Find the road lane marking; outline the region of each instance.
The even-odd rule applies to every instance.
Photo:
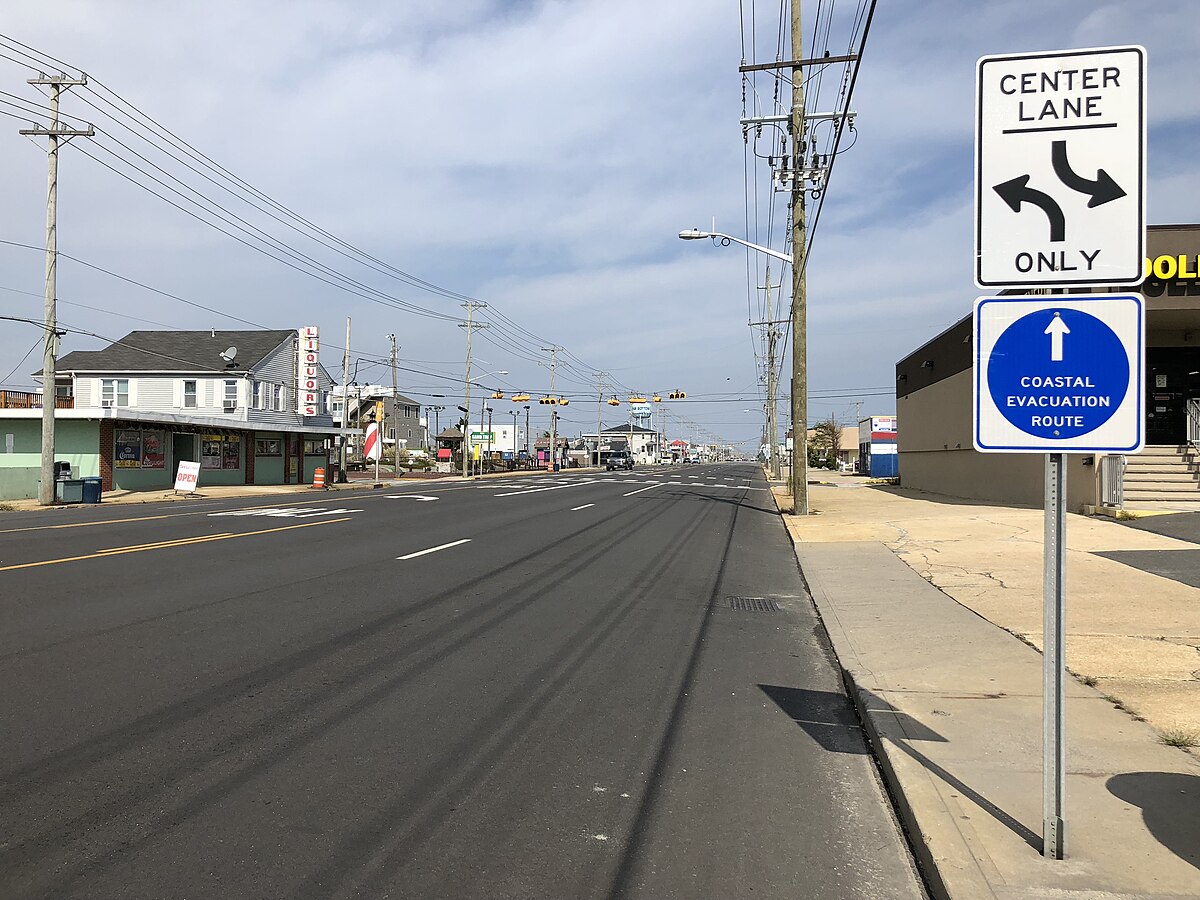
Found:
[[[311,518],[323,516],[362,512],[362,510],[345,508],[323,509],[316,507],[257,507],[253,508],[207,513],[211,517],[244,517],[251,516],[293,518]]]
[[[437,501],[439,497],[414,494],[398,494],[396,495],[387,495],[387,499],[412,499],[425,502],[432,501]]]
[[[259,535],[340,522],[351,521],[349,517],[338,519],[329,519],[249,532],[225,533],[156,544],[140,545],[121,548],[112,548],[85,555],[4,566],[0,566],[0,572],[99,558],[107,558],[112,556],[157,549],[168,549],[213,541],[222,540]]]
[[[464,544],[470,542],[472,539],[462,539],[460,540],[433,547],[401,556],[396,558],[398,560],[407,560]]]
[[[570,511],[577,511],[592,507],[596,504],[593,503],[589,503],[571,509]]]
[[[494,494],[495,497],[505,497],[535,493],[587,485],[596,483],[593,481],[585,481],[566,484],[561,484],[549,487],[544,487],[527,490],[515,491],[504,493]]]
[[[624,494],[622,495],[628,497],[663,485],[659,483],[655,483]]]

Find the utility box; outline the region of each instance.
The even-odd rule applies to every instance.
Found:
[[[77,479],[61,478],[55,481],[56,489],[56,497],[59,502],[67,504],[82,503],[84,498],[84,481]]]

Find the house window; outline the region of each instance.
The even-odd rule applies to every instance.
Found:
[[[117,406],[129,406],[129,379],[102,379],[101,401],[103,406],[108,407]]]
[[[279,384],[275,384],[273,387],[273,401],[272,408],[276,411],[282,411],[284,408],[283,385]]]
[[[236,380],[224,380],[224,408],[228,410],[236,408],[238,399],[238,385]]]
[[[197,405],[197,380],[183,380],[183,406],[186,408],[195,408]]]

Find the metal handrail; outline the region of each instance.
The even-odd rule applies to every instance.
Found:
[[[1106,507],[1123,508],[1124,504],[1124,497],[1123,493],[1126,464],[1126,457],[1122,455],[1107,455],[1100,458],[1100,475],[1101,505]]]
[[[1192,449],[1200,452],[1200,399],[1190,398],[1186,402],[1187,440]]]

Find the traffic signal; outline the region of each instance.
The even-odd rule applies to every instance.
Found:
[[[669,393],[669,399],[683,399],[687,397],[685,392],[676,390]]]
[[[558,399],[558,404],[562,406],[569,405],[569,398],[563,397]]]
[[[511,400],[516,403],[528,402],[530,399],[530,395],[526,394],[514,394]]]
[[[616,407],[620,405],[620,401],[616,397],[612,397],[607,401],[608,405]]]
[[[628,402],[631,404],[643,404],[647,402],[645,397],[639,395],[635,395],[630,397]]]
[[[554,405],[558,402],[557,398],[548,396],[539,399],[539,404],[544,405]]]
[[[498,390],[492,393],[492,398],[497,400],[504,399],[504,393]]]
[[[652,395],[652,402],[657,403],[662,403],[662,397],[657,394]]]

